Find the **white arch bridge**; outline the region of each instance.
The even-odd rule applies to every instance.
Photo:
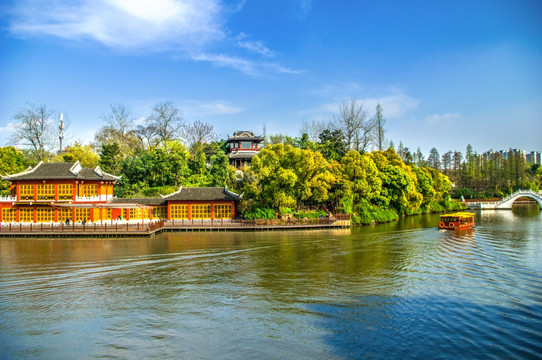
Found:
[[[526,197],[534,199],[539,205],[542,210],[542,194],[528,189],[530,190],[519,190],[504,198],[499,201],[495,202],[472,202],[466,204],[469,209],[511,209],[514,202],[520,198]]]

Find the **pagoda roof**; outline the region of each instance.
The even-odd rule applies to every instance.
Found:
[[[112,175],[102,171],[99,166],[92,168],[82,168],[82,167],[79,161],[74,162],[56,163],[45,163],[41,161],[33,168],[29,168],[22,172],[14,174],[3,176],[2,180],[10,181],[23,180],[91,180],[114,181],[120,180],[120,177]]]
[[[241,196],[230,191],[225,187],[196,187],[192,188],[188,187],[182,187],[176,192],[171,194],[164,197],[163,199],[167,201],[175,200],[180,201],[235,201],[240,200]]]
[[[235,131],[233,135],[234,136],[228,136],[228,138],[226,142],[227,143],[234,141],[244,141],[242,140],[249,141],[258,141],[260,142],[264,140],[264,136],[256,136],[253,132],[249,131]]]
[[[177,192],[158,198],[155,197],[151,198],[116,198],[109,200],[107,204],[112,204],[110,205],[130,204],[146,206],[153,206],[164,205],[169,201],[235,201],[239,200],[241,196],[230,191],[225,187],[196,187],[192,188],[188,187],[181,187]]]

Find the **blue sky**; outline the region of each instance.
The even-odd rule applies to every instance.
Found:
[[[13,115],[28,103],[40,103],[68,115],[72,123],[69,134],[72,140],[89,143],[102,123],[101,116],[109,112],[110,104],[123,104],[129,107],[136,118],[143,119],[158,101],[172,101],[181,109],[187,122],[198,120],[213,124],[220,137],[225,138],[236,130],[252,130],[261,135],[264,123],[268,133],[282,133],[298,137],[300,122],[329,121],[338,112],[341,101],[353,98],[361,100],[373,116],[377,102],[382,104],[388,137],[398,146],[400,140],[413,151],[419,146],[427,157],[430,148],[435,147],[442,153],[449,150],[464,151],[469,142],[478,153],[490,149],[519,148],[542,151],[542,0],[421,1],[362,0],[356,1],[266,0],[254,1],[183,0],[9,0],[0,4],[0,145],[4,145],[14,123]]]

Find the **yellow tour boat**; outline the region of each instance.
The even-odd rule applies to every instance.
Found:
[[[438,226],[439,229],[458,230],[463,230],[472,228],[475,224],[474,219],[474,214],[467,212],[458,212],[456,213],[446,214],[440,216],[440,220]]]

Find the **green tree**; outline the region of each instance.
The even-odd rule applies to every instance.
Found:
[[[278,144],[264,148],[252,161],[252,169],[258,178],[261,191],[261,198],[263,206],[270,207],[276,209],[295,208],[302,203],[319,203],[327,200],[329,190],[335,177],[327,169],[328,163],[321,153],[306,149],[295,148],[289,145]]]
[[[0,148],[0,176],[8,175],[13,174],[24,171],[30,165],[31,165],[22,152],[11,146],[8,146]],[[10,194],[10,188],[9,190],[10,183],[7,181],[0,181],[0,196],[5,196]]]
[[[77,142],[75,144],[70,146],[66,147],[64,152],[58,154],[54,157],[52,159],[53,162],[72,162],[79,161],[82,167],[89,167],[93,168],[97,166],[100,160],[99,155],[95,153],[89,145],[82,145]]]
[[[122,156],[120,152],[120,148],[117,142],[107,144],[103,144],[101,148],[99,164],[102,170],[109,173],[114,174],[120,174],[122,170]]]
[[[319,149],[323,156],[329,161],[333,160],[340,161],[347,151],[347,145],[343,135],[342,131],[337,129],[333,130],[326,129],[319,134]]]

